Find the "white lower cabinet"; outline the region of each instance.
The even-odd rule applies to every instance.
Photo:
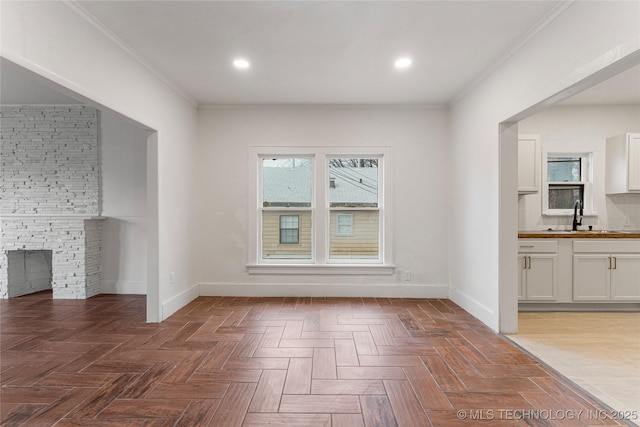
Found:
[[[591,301],[595,302],[616,301],[636,302],[640,301],[640,243],[632,240],[625,241],[590,241],[586,242],[575,241],[573,246],[573,301]]]
[[[600,254],[585,254],[573,255],[573,288],[575,301],[601,301],[610,299],[610,283],[609,256]]]
[[[611,299],[622,301],[640,301],[640,254],[633,255],[625,254],[613,254],[613,268],[611,271]]]
[[[519,265],[520,269],[518,295],[519,300],[526,301],[555,301],[557,298],[557,286],[558,266],[557,241],[519,241]]]

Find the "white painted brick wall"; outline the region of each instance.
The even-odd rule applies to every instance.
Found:
[[[52,250],[52,285],[54,298],[79,299],[87,298],[98,294],[100,285],[100,263],[102,220],[96,219],[50,218],[46,219],[24,218],[4,218],[0,224],[0,239],[2,246],[0,253],[0,298],[8,298],[8,251],[21,250]]]
[[[99,181],[98,115],[96,109],[84,106],[26,106],[3,106],[0,110],[0,204],[0,214],[75,214],[98,215],[100,194]]]
[[[96,109],[84,106],[2,106],[0,110],[0,298],[8,298],[8,252],[19,250],[52,250],[52,285],[54,298],[78,299],[91,297],[99,293],[102,221],[97,219],[73,218],[74,215],[96,216],[100,214],[99,148],[98,141],[98,114]],[[70,215],[61,218],[55,215]]]

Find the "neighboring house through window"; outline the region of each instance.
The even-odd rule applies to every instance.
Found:
[[[260,159],[261,196],[261,239],[262,243],[261,260],[272,260],[285,259],[289,262],[296,260],[311,260],[312,254],[313,181],[313,159],[309,157],[280,156]]]
[[[349,262],[379,259],[380,229],[380,220],[379,165],[382,160],[378,158],[350,157],[328,157],[328,166],[329,183],[328,190],[328,205],[330,218],[329,235],[329,259],[333,261],[350,260]]]

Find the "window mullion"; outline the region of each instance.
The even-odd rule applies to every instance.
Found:
[[[314,224],[313,230],[314,248],[314,257],[316,264],[326,264],[328,256],[328,212],[327,208],[328,204],[328,195],[327,191],[328,183],[328,166],[325,156],[317,156],[316,161],[316,166],[314,169],[313,183],[314,195],[312,207]]]

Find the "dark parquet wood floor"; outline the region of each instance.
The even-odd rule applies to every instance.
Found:
[[[601,406],[514,347],[448,300],[367,299],[363,298],[242,298],[200,297],[160,324],[145,324],[145,297],[105,295],[82,301],[53,300],[47,292],[1,301],[1,422],[3,426],[278,426],[389,426],[620,425],[617,421],[606,418]]]

